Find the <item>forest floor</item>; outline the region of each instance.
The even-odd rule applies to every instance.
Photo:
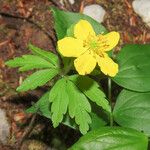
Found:
[[[37,141],[35,140],[41,141],[41,147],[46,149],[47,145],[51,147],[55,146],[56,149],[62,150],[71,145],[77,140],[80,134],[64,126],[61,126],[54,130],[50,121],[39,116],[29,115],[25,114],[24,111],[27,108],[41,96],[43,90],[44,89],[40,88],[34,91],[30,91],[25,93],[17,93],[15,90],[17,86],[21,84],[27,73],[18,73],[16,69],[11,69],[5,66],[4,62],[12,58],[26,54],[31,52],[27,49],[29,41],[30,42],[37,46],[46,50],[54,51],[55,47],[56,40],[55,33],[53,26],[53,18],[50,10],[50,6],[55,6],[61,9],[77,12],[82,12],[84,6],[95,3],[99,4],[106,10],[106,14],[104,18],[103,25],[110,31],[116,31],[120,32],[121,36],[121,40],[119,45],[116,50],[119,50],[121,46],[127,43],[150,43],[150,28],[142,20],[133,10],[132,5],[132,0],[108,0],[85,0],[76,0],[75,4],[71,5],[67,0],[63,7],[59,2],[60,1],[50,0],[0,0],[0,109],[5,109],[7,113],[8,120],[11,126],[10,131],[10,135],[9,140],[7,145],[0,145],[0,150],[15,149],[21,145],[23,150],[26,150],[28,145],[30,145],[26,143],[31,141],[36,145]],[[33,124],[34,124],[32,132],[28,135],[29,124]],[[28,141],[25,140],[30,137]]]

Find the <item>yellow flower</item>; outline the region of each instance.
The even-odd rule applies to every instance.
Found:
[[[74,65],[79,74],[82,75],[90,74],[94,69],[97,63],[98,63],[99,66],[102,72],[106,75],[112,76],[112,77],[116,75],[118,71],[118,64],[117,64],[110,58],[106,52],[111,50],[112,49],[117,45],[120,38],[120,36],[118,32],[111,32],[105,35],[100,34],[96,35],[91,25],[88,21],[84,20],[80,20],[74,27],[74,37],[66,37],[58,41],[58,49],[61,54],[66,57],[77,57],[74,61]]]

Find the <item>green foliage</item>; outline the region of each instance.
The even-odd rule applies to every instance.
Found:
[[[51,119],[51,104],[49,100],[49,91],[47,92],[32,106],[26,110],[26,113],[37,113],[47,118]],[[91,119],[92,119],[92,123],[90,125],[90,130],[94,130],[104,126],[106,125],[106,122],[100,118],[97,114],[93,113],[90,113]],[[63,120],[62,123],[63,124],[71,128],[78,130],[78,128],[74,121],[71,119],[70,119],[69,115],[66,115]]]
[[[69,116],[70,114],[71,118],[75,118],[75,121],[79,126],[81,133],[84,134],[89,130],[89,125],[91,122],[91,118],[89,114],[90,111],[91,113],[91,107],[89,102],[88,101],[88,100],[82,92],[80,92],[73,82],[69,81],[67,83],[67,89],[69,100]]]
[[[150,91],[150,58],[150,44],[137,45],[133,44],[134,45],[126,45],[117,56],[117,61],[119,65],[119,72],[113,79],[116,83],[123,87],[131,90],[143,92]]]
[[[52,116],[52,118],[53,126],[56,127],[58,126],[60,122],[62,122],[63,119],[63,115],[67,112],[67,107],[69,103],[69,99],[68,94],[66,89],[67,85],[67,83],[66,79],[62,78],[63,79],[58,80],[51,90],[50,93],[49,98],[50,102],[52,102],[51,110]]]
[[[40,115],[45,117],[49,119],[51,119],[52,114],[51,113],[51,109],[50,111],[51,107],[51,104],[49,100],[49,91],[45,93],[35,104],[26,110],[26,113],[36,113],[40,114]],[[72,121],[68,115],[66,115],[62,123],[67,126],[74,129],[77,129],[76,125],[73,121],[73,119]],[[105,123],[104,122],[100,123],[104,126]]]
[[[69,150],[147,150],[148,142],[148,138],[142,133],[136,131],[132,129],[116,127],[110,128],[112,127],[105,127],[98,130],[92,131],[88,133],[79,139],[79,141],[72,146]]]
[[[63,120],[63,115],[67,112],[67,108],[68,106],[69,116],[70,114],[71,118],[75,118],[75,121],[79,126],[81,133],[85,134],[89,129],[89,125],[87,124],[91,123],[91,118],[89,114],[90,111],[91,113],[91,107],[87,99],[84,94],[80,92],[76,86],[70,81],[66,79],[68,78],[63,78],[59,80],[58,80],[50,92],[50,96],[49,98],[52,103],[51,109],[52,115],[52,119],[54,127],[57,127],[62,120]]]
[[[138,93],[126,90],[123,90],[120,94],[117,100],[114,110],[113,115],[114,113],[115,121],[122,126],[127,127],[133,128],[138,130],[141,131],[145,132],[146,134],[150,136],[150,93]]]
[[[24,55],[21,57],[16,57],[15,59],[7,61],[8,62],[4,63],[10,67],[20,67],[19,70],[20,71],[26,71],[34,69],[48,68],[52,68],[54,67],[51,63],[44,59],[38,56],[30,55]]]
[[[52,102],[51,110],[52,114],[52,119],[54,127],[56,127],[61,123],[63,119],[63,115],[66,114],[68,107],[68,111],[71,118],[75,118],[75,122],[79,125],[79,128],[82,134],[84,134],[90,129],[89,124],[91,124],[91,117],[92,115],[92,119],[98,120],[97,124],[95,123],[94,122],[91,126],[91,129],[93,129],[97,128],[97,125],[104,126],[106,123],[100,118],[95,114],[96,115],[92,114],[91,115],[90,117],[91,108],[90,103],[89,103],[85,93],[87,93],[84,91],[83,93],[74,83],[71,79],[72,79],[77,76],[73,76],[68,78],[63,78],[56,82],[56,84],[55,84],[50,92],[50,102]],[[98,91],[99,95],[100,94],[102,95],[98,96],[98,99],[101,98],[103,103],[101,105],[104,103],[103,100],[105,95]],[[95,81],[89,78],[89,82],[90,81],[94,82]],[[95,85],[98,89],[99,86],[95,83],[94,87]],[[84,78],[79,78],[83,81],[84,80],[85,82]],[[82,90],[83,90],[82,84],[80,87],[82,87]],[[89,90],[89,94],[90,96],[90,92]],[[94,98],[96,99],[96,95]],[[95,91],[90,90],[93,92]],[[106,98],[105,101],[107,101]]]
[[[104,93],[100,88],[100,87],[97,82],[90,78],[86,76],[72,75],[74,76],[69,77],[71,81],[73,81],[77,86],[90,100],[94,102],[99,106],[100,106],[105,110],[109,112],[111,112],[111,108],[106,97]]]
[[[30,44],[29,47],[33,53],[34,55],[23,55],[22,57],[18,57],[12,60],[7,61],[5,64],[11,67],[20,67],[19,70],[22,71],[26,71],[34,69],[45,69],[43,70],[37,71],[25,79],[21,85],[17,88],[17,91],[25,91],[32,90],[38,87],[38,86],[42,86],[52,79],[54,77],[59,73],[58,61],[58,57],[54,54],[50,52],[47,52],[41,49],[34,46],[35,45]]]
[[[58,59],[57,55],[54,54],[54,53],[46,51],[33,45],[30,43],[29,46],[29,48],[32,52],[34,54],[41,57],[46,60],[50,62],[56,67],[58,66]]]
[[[17,91],[25,91],[32,90],[38,87],[38,86],[42,86],[52,79],[52,78],[58,74],[58,70],[56,69],[43,69],[45,70],[41,70],[34,73],[25,79],[21,85],[17,88]]]
[[[62,11],[54,7],[50,9],[52,10],[55,21],[55,28],[58,40],[59,39],[61,39],[66,36],[67,32],[67,28],[68,30],[72,25],[73,24],[77,23],[80,19],[84,19],[90,22],[92,25],[96,33],[98,34],[106,32],[106,29],[100,24],[96,21],[90,17],[83,14],[68,12]]]

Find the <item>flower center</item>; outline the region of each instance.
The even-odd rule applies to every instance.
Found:
[[[91,53],[95,55],[99,55],[99,56],[103,57],[103,54],[105,49],[108,45],[107,46],[106,41],[101,35],[100,37],[96,36],[93,36],[89,35],[88,37],[84,42],[84,47],[88,49],[90,52]]]

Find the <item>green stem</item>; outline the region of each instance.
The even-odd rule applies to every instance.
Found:
[[[112,108],[112,83],[110,78],[108,78],[108,97],[110,104],[111,108],[110,119],[110,126],[113,126],[113,121]]]
[[[65,76],[71,69],[73,65],[73,60],[70,60],[70,64],[66,67],[63,69],[62,70],[61,76]]]

